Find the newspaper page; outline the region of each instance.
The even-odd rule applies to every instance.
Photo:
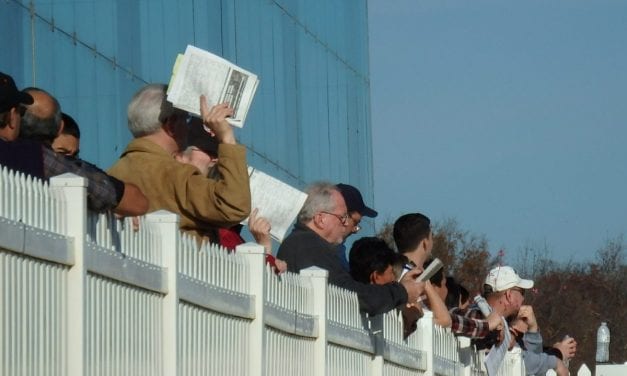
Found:
[[[227,119],[232,126],[242,127],[247,115],[259,81],[257,76],[237,66],[226,60],[207,51],[188,45],[186,50],[182,57],[175,62],[168,92],[167,99],[176,107],[196,115],[200,116],[199,96],[205,94],[209,106],[226,102],[235,110],[231,118]]]
[[[251,209],[257,208],[261,217],[265,217],[271,223],[271,236],[279,242],[283,240],[290,226],[296,217],[307,197],[305,193],[296,189],[285,183],[267,174],[252,167],[249,167],[250,184],[252,204]],[[243,223],[247,225],[248,218]]]
[[[488,353],[485,358],[485,365],[487,370],[488,376],[496,376],[503,363],[503,361],[508,350],[509,345],[511,341],[511,336],[508,325],[505,319],[506,318],[502,318],[503,325],[504,337],[501,343],[493,346]]]

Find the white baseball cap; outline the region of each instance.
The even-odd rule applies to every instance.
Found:
[[[511,288],[516,287],[524,289],[529,289],[533,287],[534,283],[532,280],[523,279],[516,273],[514,269],[508,266],[499,266],[492,269],[488,274],[485,280],[485,284],[490,286],[495,292],[504,291]]]

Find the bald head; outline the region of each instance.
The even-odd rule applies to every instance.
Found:
[[[29,139],[51,144],[60,132],[61,122],[61,109],[57,100],[51,95],[42,89],[34,88],[27,88],[25,91],[33,97],[33,104],[26,106],[27,110],[22,120],[20,132],[20,138]]]

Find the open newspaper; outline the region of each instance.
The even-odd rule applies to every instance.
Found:
[[[259,210],[258,216],[267,218],[271,225],[271,236],[279,242],[283,240],[287,231],[299,212],[308,195],[267,174],[250,166],[248,170],[250,178],[251,200],[251,207]],[[248,224],[246,219],[243,223]]]
[[[175,107],[200,116],[200,109],[199,98],[201,94],[205,94],[209,106],[226,102],[235,110],[232,117],[227,119],[232,126],[242,127],[253,99],[259,81],[257,76],[222,58],[207,51],[188,45],[184,54],[178,56],[173,68],[173,74],[169,84],[167,98]]]

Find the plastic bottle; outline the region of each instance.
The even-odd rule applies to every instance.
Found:
[[[484,299],[481,295],[477,295],[474,297],[474,301],[477,305],[481,311],[485,318],[487,318],[490,314],[492,310],[491,309],[485,298]]]
[[[597,341],[596,362],[600,363],[609,362],[609,355],[610,333],[609,329],[607,326],[606,322],[602,322],[600,327],[598,328],[597,335]]]

